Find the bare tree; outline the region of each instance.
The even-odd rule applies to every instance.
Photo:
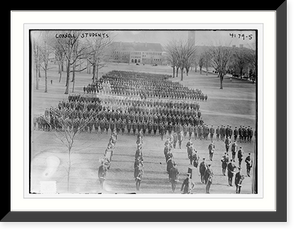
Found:
[[[50,55],[52,51],[52,48],[48,45],[51,44],[51,41],[53,38],[50,32],[49,31],[45,31],[41,33],[39,50],[40,50],[41,63],[40,64],[41,68],[44,70],[44,74],[45,88],[44,92],[47,92],[48,76],[48,70],[50,69],[49,65],[50,59]]]
[[[181,72],[181,81],[183,80],[183,76],[184,70],[185,69],[188,76],[188,73],[193,61],[193,57],[195,52],[195,46],[192,45],[187,42],[180,41],[178,42],[173,41],[171,42],[170,42],[166,48],[167,48],[167,57],[169,62],[170,62],[173,69],[173,76],[174,78],[174,73],[176,68],[176,76],[178,76],[178,72],[179,68]]]
[[[67,35],[64,37],[57,38],[57,45],[59,50],[63,51],[66,61],[66,87],[65,94],[69,94],[70,77],[71,67],[79,59],[85,54],[85,50],[86,48],[80,44],[79,40],[81,33],[81,31],[71,30],[70,31],[64,32],[63,31],[62,35]]]
[[[72,78],[71,82],[73,83],[72,90],[72,92],[74,92],[75,86],[75,73],[78,72],[85,71],[83,70],[87,69],[87,64],[85,64],[86,65],[82,67],[83,63],[84,65],[84,60],[88,57],[88,46],[81,43],[80,44],[78,40],[77,43],[76,43],[73,51],[74,55],[73,56],[74,60],[71,64],[72,68],[72,70],[70,70],[70,73],[72,73]]]
[[[64,66],[65,56],[64,51],[60,45],[57,40],[56,40],[54,44],[52,46],[55,52],[55,58],[58,64],[59,81],[60,82],[61,82],[62,74],[62,73],[64,70]]]
[[[68,193],[70,190],[70,179],[72,167],[72,159],[71,152],[74,145],[75,137],[88,125],[93,121],[97,114],[95,111],[88,117],[84,119],[73,118],[73,113],[76,110],[68,109],[69,110],[55,108],[51,108],[49,112],[42,117],[45,122],[50,126],[50,130],[54,133],[56,138],[67,148],[68,154],[68,159],[66,168],[67,174],[67,185]]]
[[[92,77],[93,83],[97,78],[98,80],[99,71],[101,68],[105,66],[105,62],[108,60],[109,56],[109,52],[110,46],[112,42],[112,37],[85,37],[84,43],[87,45],[88,49],[88,53],[87,60],[90,64],[92,67]]]
[[[188,76],[189,69],[191,65],[192,61],[192,58],[195,52],[195,46],[192,45],[187,42],[180,41],[176,49],[176,52],[179,64],[179,67],[181,71],[181,81],[183,81],[183,76],[184,70],[185,68]]]
[[[204,65],[205,60],[204,56],[200,56],[198,59],[198,63],[200,72],[200,74],[202,74],[202,70]]]
[[[206,70],[206,75],[208,75],[208,69],[211,65],[211,57],[209,52],[208,50],[210,49],[206,49],[204,52],[203,56],[204,60],[204,66]]]
[[[175,68],[177,67],[178,63],[177,56],[175,52],[176,50],[176,43],[175,41],[171,41],[171,43],[170,41],[166,47],[167,55],[167,60],[171,65],[173,72],[173,79],[175,76]]]
[[[36,39],[34,38],[32,38],[32,44],[33,54],[34,62],[33,60],[35,67],[35,89],[38,90],[39,88],[39,76],[40,60],[40,51],[39,46]]]
[[[230,47],[218,46],[216,47],[211,47],[208,52],[210,54],[211,60],[212,65],[217,72],[219,76],[220,80],[220,89],[223,89],[223,79],[226,73],[228,66],[228,64],[231,58],[232,54],[232,50]]]

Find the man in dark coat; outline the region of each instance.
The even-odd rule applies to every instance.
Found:
[[[183,194],[191,194],[193,189],[195,185],[192,181],[192,179],[190,177],[190,173],[188,173],[186,178],[183,182],[181,188],[182,195]]]
[[[241,168],[239,167],[238,166],[238,170],[236,174],[235,175],[235,179],[236,193],[239,194],[240,194],[242,185],[242,182],[244,178],[243,174],[242,176],[240,172]]]
[[[238,134],[238,130],[236,126],[233,132],[234,137],[234,141],[238,140],[237,139]]]
[[[221,160],[222,164],[221,163],[222,167],[222,173],[225,177],[226,176],[225,172],[226,172],[228,161],[229,163],[229,158],[227,153],[225,152]]]
[[[212,124],[209,130],[211,142],[213,139],[214,134],[215,132],[215,128],[214,130],[213,126]]]
[[[179,172],[177,166],[176,168],[176,164],[174,164],[172,168],[169,171],[169,180],[171,184],[172,190],[172,192],[174,192],[176,188],[176,183],[178,182],[178,178]]]
[[[244,155],[243,150],[241,146],[238,151],[238,157],[239,163],[239,167],[241,167],[241,163],[243,159],[243,153]]]
[[[205,172],[205,177],[206,189],[206,193],[208,194],[210,193],[210,189],[212,182],[213,176],[213,172],[211,166],[211,164],[208,164],[208,166]]]
[[[208,147],[209,153],[209,157],[211,162],[212,161],[214,152],[215,151],[215,147],[214,142],[211,142]]]
[[[204,176],[205,172],[207,167],[205,162],[205,158],[204,157],[202,161],[199,165],[199,174],[201,179],[201,183],[205,183]]]
[[[245,160],[247,172],[247,176],[250,177],[250,173],[252,166],[252,161],[250,155],[251,155],[249,152],[249,154],[246,158]]]
[[[228,153],[228,152],[230,145],[231,142],[228,136],[227,135],[224,141],[225,145],[225,149],[227,153]]]
[[[236,154],[238,150],[238,146],[236,142],[237,141],[234,141],[231,146],[231,149],[233,162],[235,162],[235,160]]]
[[[227,170],[228,182],[229,186],[232,186],[232,181],[234,173],[234,169],[236,168],[233,163],[231,158],[230,161],[227,166]]]

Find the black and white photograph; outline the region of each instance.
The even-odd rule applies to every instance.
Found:
[[[28,187],[28,195],[75,195],[130,194],[133,198],[137,194],[206,194],[258,194],[258,159],[263,157],[257,153],[258,70],[257,61],[258,50],[257,29],[235,29],[139,29],[35,29],[29,31],[30,123],[30,147]]]

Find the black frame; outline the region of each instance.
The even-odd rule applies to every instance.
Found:
[[[134,211],[118,212],[93,212],[89,211],[79,212],[58,212],[42,211],[44,212],[26,211],[11,211],[11,195],[10,168],[11,166],[9,158],[2,159],[4,167],[6,171],[0,171],[5,184],[2,187],[2,198],[0,218],[2,222],[286,222],[287,220],[287,0],[281,0],[277,1],[271,1],[268,6],[260,7],[257,3],[247,8],[241,8],[239,4],[234,1],[222,5],[218,5],[218,9],[212,4],[197,10],[271,10],[276,11],[276,52],[277,56],[276,61],[276,98],[276,172],[280,172],[280,177],[276,177],[276,206],[277,210],[273,212],[265,211],[256,211],[252,212],[248,211],[240,212],[231,211],[219,212],[206,211],[202,212],[194,212],[190,211],[178,212],[151,212],[147,211],[139,212]],[[11,123],[9,118],[7,123]],[[125,11],[126,7],[121,9]],[[10,131],[8,134],[10,138]]]

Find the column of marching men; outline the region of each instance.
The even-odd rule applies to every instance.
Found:
[[[143,136],[142,131],[138,131],[140,132],[137,135],[136,148],[134,166],[134,177],[136,185],[136,190],[140,191],[140,187],[144,172],[143,154],[142,152],[143,140]]]
[[[105,149],[103,157],[100,157],[99,160],[100,165],[98,169],[98,177],[100,184],[100,188],[103,189],[105,178],[106,180],[106,175],[108,171],[110,168],[113,155],[115,146],[117,142],[117,134],[115,130],[111,133],[106,149]]]
[[[249,152],[245,159],[245,154],[242,146],[238,146],[236,139],[231,144],[231,141],[227,136],[224,141],[224,145],[225,151],[221,158],[221,167],[222,175],[227,177],[227,182],[229,186],[233,186],[233,178],[236,189],[236,193],[240,193],[243,181],[246,176],[251,177],[250,174],[253,162],[253,161]],[[208,148],[208,155],[209,159],[207,161],[205,157],[203,157],[200,163],[200,157],[190,138],[186,145],[187,153],[188,158],[190,163],[190,167],[196,168],[198,173],[200,177],[200,182],[206,185],[206,193],[210,193],[210,188],[212,184],[214,174],[212,170],[212,165],[216,147],[213,140],[209,143]],[[184,193],[190,193],[194,187],[194,183],[189,183],[188,190]],[[246,175],[241,173],[243,159],[246,167]],[[188,174],[187,178],[190,178],[186,181],[191,181],[191,174]],[[184,181],[183,185],[186,183]],[[230,151],[231,153],[231,158],[230,155]]]

